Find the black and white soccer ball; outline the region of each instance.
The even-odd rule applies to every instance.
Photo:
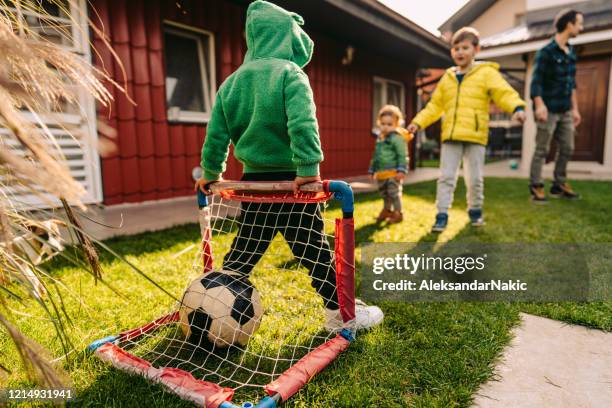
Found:
[[[245,346],[251,336],[259,326],[263,312],[259,293],[246,277],[235,273],[224,271],[211,271],[199,277],[190,283],[183,296],[179,311],[181,326],[182,331],[192,344],[201,345],[207,341],[218,347],[227,347],[231,345],[238,345]]]

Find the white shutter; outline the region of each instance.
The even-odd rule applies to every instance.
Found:
[[[61,150],[67,161],[71,173],[76,180],[82,184],[86,191],[86,196],[82,198],[83,202],[88,204],[102,202],[102,196],[100,163],[94,142],[97,138],[95,102],[93,97],[85,92],[78,91],[78,104],[67,108],[71,110],[48,115],[37,115],[29,113],[24,113],[25,118],[34,123],[38,122],[36,116],[44,123],[47,129],[39,128],[41,132],[48,131],[54,135]],[[91,52],[89,38],[89,29],[87,19],[87,4],[85,0],[68,0],[66,6],[74,17],[74,23],[71,19],[60,16],[52,17],[56,22],[62,23],[66,28],[69,23],[74,42],[59,41],[61,37],[53,37],[53,33],[48,30],[43,34],[59,40],[54,41],[66,49],[80,55],[91,63]],[[33,208],[40,208],[49,207],[49,203],[37,196],[17,187],[9,188],[8,193],[12,195],[17,204]],[[11,131],[6,128],[0,127],[0,143],[5,143],[16,148],[16,153],[24,154],[23,150],[11,135]],[[22,11],[22,16],[30,21],[34,21],[40,16],[35,13],[27,11]],[[53,204],[59,205],[59,201],[52,199]],[[6,10],[6,6],[0,8]]]

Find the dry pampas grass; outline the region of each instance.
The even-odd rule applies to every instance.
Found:
[[[43,386],[56,387],[66,383],[67,376],[49,362],[41,347],[23,335],[12,321],[6,298],[25,293],[47,311],[51,320],[62,322],[61,315],[51,307],[47,308],[44,300],[37,296],[31,284],[33,273],[37,279],[44,275],[43,270],[13,245],[16,238],[31,231],[32,225],[41,224],[41,217],[49,217],[48,213],[31,211],[21,200],[19,194],[29,194],[37,197],[49,207],[63,206],[66,212],[66,223],[77,237],[89,264],[89,271],[97,279],[101,279],[101,270],[95,248],[81,227],[71,207],[85,209],[82,201],[85,191],[82,185],[73,178],[59,144],[49,127],[59,128],[70,134],[71,129],[59,121],[52,120],[65,104],[79,106],[79,92],[90,95],[99,103],[107,107],[113,96],[103,85],[103,79],[123,92],[122,88],[78,54],[65,49],[45,38],[45,33],[50,33],[70,43],[73,39],[70,27],[54,22],[42,5],[52,5],[77,26],[79,18],[86,17],[86,10],[78,10],[79,16],[70,15],[69,9],[73,1],[34,0],[0,1],[0,116],[0,127],[9,130],[0,134],[0,285],[4,285],[0,293],[0,324],[13,342],[31,380]],[[99,132],[107,136],[105,144],[98,146],[98,152],[113,149],[114,130],[100,122],[97,127]],[[55,329],[67,354],[70,343],[60,323]],[[23,15],[35,15],[39,23],[45,26],[43,34]],[[93,27],[94,31],[100,35],[99,29]]]

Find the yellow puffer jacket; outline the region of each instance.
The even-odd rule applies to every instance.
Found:
[[[460,85],[456,77],[456,67],[449,68],[440,80],[427,106],[411,121],[423,129],[435,122],[444,114],[441,142],[450,141],[456,141],[471,142],[486,145],[488,141],[489,105],[491,99],[504,111],[511,113],[518,107],[524,107],[525,103],[518,94],[504,79],[499,71],[499,64],[490,62],[477,62],[465,76]]]

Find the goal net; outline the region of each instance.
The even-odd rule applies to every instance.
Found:
[[[294,195],[291,182],[224,182],[211,184],[212,196],[198,195],[200,228],[202,236],[201,247],[187,280],[186,291],[175,295],[180,300],[168,314],[137,328],[98,340],[88,347],[95,355],[121,369],[142,375],[184,398],[196,402],[199,406],[229,408],[238,406],[233,401],[259,400],[259,406],[272,407],[290,397],[348,347],[354,336],[351,323],[354,318],[354,250],[353,197],[349,186],[343,182],[311,183]],[[341,201],[341,208],[328,209],[328,201],[335,197]],[[325,321],[330,315],[339,317],[333,328]]]

